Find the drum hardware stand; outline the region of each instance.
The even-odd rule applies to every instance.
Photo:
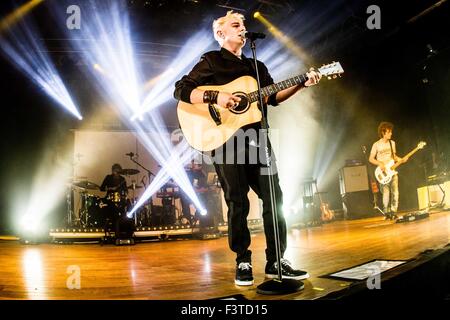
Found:
[[[134,152],[130,152],[125,155],[129,156],[130,160],[141,168],[145,171],[147,172],[148,180],[150,186],[151,181],[151,177],[152,175],[155,176],[155,174],[145,167],[140,163],[134,159],[134,155],[138,157],[138,155],[133,153]],[[150,205],[150,215],[153,205],[152,197],[151,195],[149,199]],[[134,213],[135,219],[135,223],[137,220],[137,216],[136,218],[137,212]],[[145,183],[144,183],[142,179],[142,182],[144,186],[144,191],[146,188]]]
[[[67,227],[71,227],[72,225],[72,220],[74,212],[73,211],[73,189],[71,185],[69,188],[68,186],[68,191],[66,195],[67,209]]]

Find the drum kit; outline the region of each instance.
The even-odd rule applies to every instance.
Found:
[[[133,179],[131,183],[127,183],[127,193],[124,188],[110,189],[106,192],[100,190],[100,186],[84,177],[71,177],[68,184],[67,201],[67,227],[100,228],[108,229],[106,227],[115,221],[120,216],[124,217],[136,203],[138,199],[136,193],[147,186],[143,185],[137,185]],[[146,227],[176,224],[179,220],[182,224],[183,215],[177,206],[176,201],[181,198],[181,189],[172,179],[161,187],[155,195],[161,205],[154,205],[152,196],[135,212],[133,219],[136,227]],[[212,176],[208,173],[207,182],[207,186],[198,186],[195,178],[193,182],[194,189],[199,196],[203,194],[207,195],[214,189],[221,188],[216,183],[217,175]],[[118,174],[128,177],[136,175],[141,172],[136,169],[122,169]],[[186,171],[194,172],[200,168],[186,168]]]
[[[172,181],[169,181],[161,187],[159,191],[156,193],[156,197],[161,199],[162,206],[159,210],[155,210],[154,214],[152,218],[152,224],[157,224],[168,225],[175,224],[175,223],[180,215],[176,213],[177,209],[175,203],[176,200],[180,198],[180,189],[178,185]]]
[[[84,177],[71,177],[71,181],[68,185],[67,200],[67,226],[72,227],[86,227],[105,228],[108,222],[113,222],[115,217],[125,215],[132,207],[137,200],[135,191],[144,187],[133,182],[126,188],[132,192],[130,200],[126,192],[113,190],[107,191],[105,196],[100,190],[100,186]],[[124,169],[118,174],[128,176],[139,174],[139,170],[133,169]],[[78,210],[74,211],[74,200],[78,195]]]

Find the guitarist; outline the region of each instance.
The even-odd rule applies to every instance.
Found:
[[[386,169],[385,165],[392,159],[396,162],[404,163],[409,159],[406,157],[402,158],[397,156],[396,151],[396,146],[395,141],[391,140],[394,126],[391,122],[381,122],[378,127],[378,134],[380,139],[373,144],[370,154],[369,161],[373,164],[380,167],[384,172]],[[398,178],[397,174],[392,177],[392,181],[384,185],[380,185],[380,189],[383,197],[383,210],[387,219],[396,219],[398,218],[396,214],[398,207],[399,199]]]
[[[266,276],[274,278],[277,276],[275,241],[268,181],[267,176],[261,175],[262,165],[260,158],[256,164],[245,161],[244,163],[236,162],[236,154],[244,152],[247,156],[252,153],[251,148],[260,148],[259,141],[247,141],[244,146],[239,146],[227,151],[220,147],[213,151],[214,165],[224,192],[226,202],[228,206],[228,236],[230,249],[236,253],[236,270],[235,285],[253,285],[250,244],[250,234],[247,224],[247,217],[249,213],[249,200],[247,194],[251,187],[263,202],[263,216],[266,239]],[[191,104],[200,103],[217,104],[224,108],[230,108],[239,103],[241,99],[229,92],[208,90],[204,91],[196,88],[205,85],[222,85],[243,76],[251,76],[256,78],[255,66],[252,60],[241,53],[246,41],[242,33],[246,31],[243,15],[230,11],[224,16],[219,18],[213,22],[214,37],[222,48],[218,51],[213,51],[203,54],[200,60],[189,73],[176,82],[174,96],[177,99]],[[287,99],[304,87],[310,86],[319,82],[321,74],[312,70],[307,74],[309,78],[304,84],[285,89],[268,97],[264,103],[275,106]],[[283,277],[287,278],[302,279],[309,277],[307,272],[293,269],[287,259],[281,259]],[[286,231],[286,223],[281,210],[279,209],[279,221],[281,257],[286,249],[287,236]],[[262,87],[273,84],[273,80],[266,67],[263,63],[258,61],[258,70]],[[282,201],[282,193],[279,184],[278,175],[274,173],[275,190],[277,206],[281,209]],[[245,133],[249,129],[257,130],[261,128],[261,123],[253,123],[242,128],[238,134]],[[217,161],[217,152],[235,153],[233,157],[226,156],[227,160],[232,159],[234,161]]]

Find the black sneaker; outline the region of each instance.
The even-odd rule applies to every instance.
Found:
[[[241,286],[248,286],[253,285],[254,281],[253,282],[252,267],[251,263],[247,262],[242,262],[236,267],[236,271],[235,284]]]
[[[281,259],[282,273],[282,277],[288,279],[302,280],[305,279],[309,278],[309,274],[306,271],[298,270],[293,269],[289,261],[285,259]],[[271,278],[278,278],[278,274],[277,263],[275,262],[270,265],[266,265],[265,274],[266,272],[266,277]]]

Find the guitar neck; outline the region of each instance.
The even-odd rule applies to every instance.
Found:
[[[306,74],[299,75],[280,82],[273,84],[267,86],[261,89],[263,98],[267,97],[278,92],[291,87],[298,85],[304,84],[308,79],[307,75]],[[258,91],[254,91],[248,94],[248,95],[250,99],[250,103],[256,102],[258,99]]]
[[[405,156],[405,157],[409,158],[410,157],[420,149],[420,148],[417,147],[414,149]],[[392,169],[394,169],[398,167],[401,163],[398,162],[392,166]]]

